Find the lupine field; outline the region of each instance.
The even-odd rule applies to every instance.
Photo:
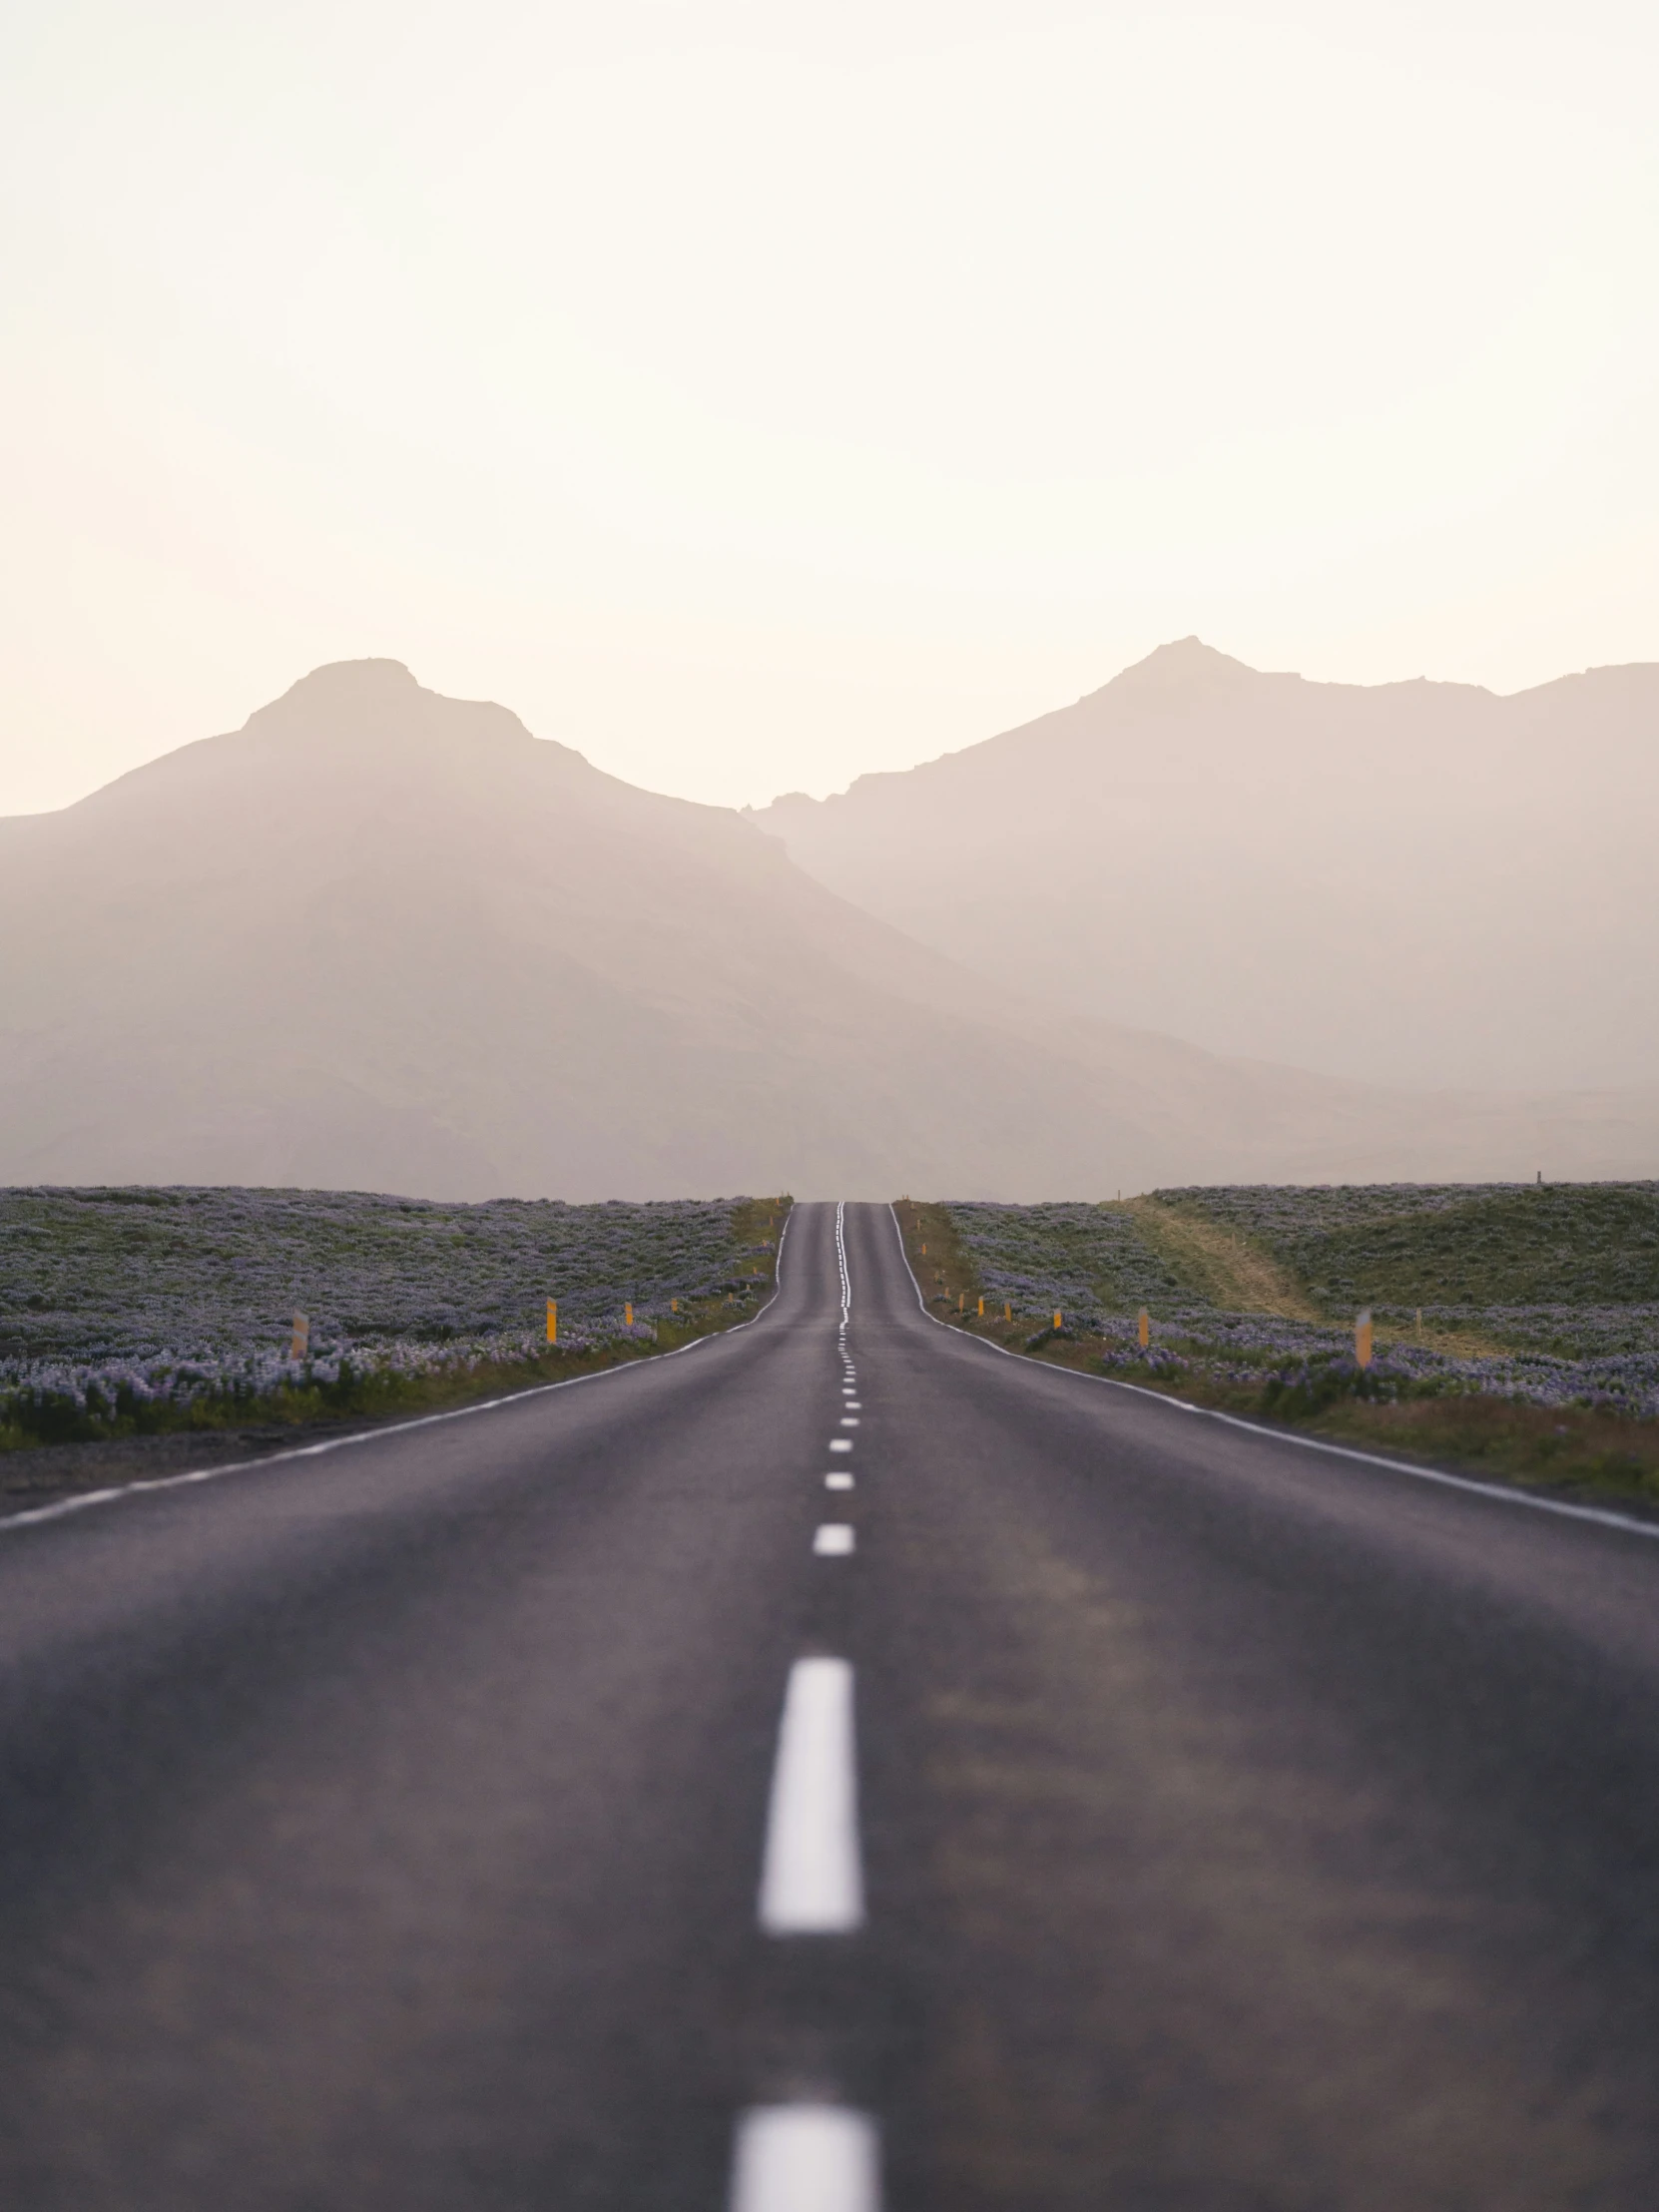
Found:
[[[351,1376],[414,1380],[545,1355],[545,1301],[558,1300],[560,1352],[572,1355],[654,1338],[672,1306],[751,1296],[772,1259],[764,1210],[744,1201],[569,1206],[555,1202],[428,1203],[366,1194],[269,1190],[125,1188],[0,1190],[0,1427],[19,1439],[54,1430],[49,1416],[179,1408],[210,1399],[252,1401],[296,1388],[336,1387]],[[295,1312],[310,1322],[305,1361],[289,1359]]]
[[[1179,1384],[1182,1379],[1254,1393],[1264,1409],[1301,1410],[1347,1393],[1380,1398],[1486,1395],[1547,1407],[1579,1406],[1659,1417],[1659,1183],[1531,1187],[1526,1185],[1201,1188],[1162,1190],[1138,1206],[949,1204],[943,1210],[994,1314],[1006,1300],[1018,1321],[1043,1323],[1060,1309],[1067,1338],[1097,1339],[1105,1370]],[[1323,1319],[1315,1322],[1227,1310],[1195,1284],[1159,1231],[1168,1216],[1194,1218],[1266,1252]],[[1352,1323],[1361,1305],[1374,1312],[1379,1347],[1369,1372],[1358,1368]],[[1140,1308],[1149,1312],[1152,1342],[1144,1353],[1136,1338]]]

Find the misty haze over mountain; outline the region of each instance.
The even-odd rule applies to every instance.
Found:
[[[185,746],[60,813],[0,820],[0,1181],[312,1184],[445,1197],[641,1197],[772,1190],[887,1197],[902,1188],[1008,1198],[1101,1195],[1167,1181],[1651,1173],[1659,1088],[1607,1090],[1612,1071],[1652,1073],[1639,1018],[1654,892],[1638,865],[1644,767],[1621,765],[1628,806],[1595,796],[1620,744],[1634,757],[1657,671],[1608,671],[1511,702],[1440,686],[1360,692],[1256,675],[1191,644],[1166,650],[1067,713],[904,777],[866,779],[840,802],[781,801],[761,828],[735,813],[640,792],[529,732],[503,707],[440,699],[390,660],[320,668],[235,733]],[[1462,1095],[1348,1080],[1269,1064],[1268,1054],[1431,1077],[1438,1065],[1558,1069],[1555,1095]],[[1183,1030],[1232,1042],[1233,1058],[1154,1032]]]
[[[1562,1089],[1659,1082],[1655,981],[1659,968],[1659,665],[1593,669],[1505,699],[1473,686],[1414,682],[1367,688],[1261,673],[1189,639],[1163,648],[1069,708],[904,773],[865,776],[836,799],[783,798],[757,817],[821,882],[980,973],[1083,1014],[1168,1032],[1218,1053],[1249,1054],[1371,1082]]]

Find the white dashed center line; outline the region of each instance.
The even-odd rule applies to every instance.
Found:
[[[857,1822],[852,1667],[840,1658],[817,1657],[799,1660],[792,1666],[779,1733],[758,1910],[761,1927],[772,1936],[847,1933],[861,1926],[865,1915]]]
[[[864,2114],[829,2105],[798,2104],[754,2108],[739,2119],[728,2212],[880,2212],[879,2143],[873,2122]]]
[[[762,1929],[773,1936],[845,1934],[864,1925],[864,1904],[857,1806],[852,1667],[846,1660],[819,1657],[796,1661],[787,1687],[772,1781],[758,1909]],[[739,2114],[727,2212],[881,2212],[879,2140],[873,2117],[832,2103],[800,2102],[753,2107]],[[836,1347],[843,1365],[841,1428],[859,1427],[855,1369],[846,1348],[850,1295],[842,1205],[836,1205],[834,1235],[841,1308]],[[813,1536],[814,1555],[845,1558],[855,1551],[854,1529],[846,1523],[822,1523]],[[829,1491],[852,1490],[851,1472],[832,1468],[823,1478]],[[829,1452],[847,1455],[854,1447],[849,1437],[830,1438]]]

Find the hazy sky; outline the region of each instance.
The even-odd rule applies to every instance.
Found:
[[[1366,681],[1427,673],[1513,689],[1592,662],[1659,658],[1659,9],[1588,1],[1297,6],[1066,5],[1063,0],[286,0],[278,10],[204,0],[62,0],[10,16],[0,49],[0,437],[5,464],[0,813],[56,806],[175,744],[230,727],[319,661],[385,653],[448,693],[496,698],[632,781],[726,803],[839,786],[864,768],[906,765],[1066,702],[1163,640],[1193,632],[1255,664]]]

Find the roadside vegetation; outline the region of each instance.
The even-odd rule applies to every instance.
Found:
[[[1225,1410],[1300,1425],[1357,1445],[1462,1465],[1478,1472],[1659,1500],[1659,1183],[1558,1186],[1216,1187],[1160,1191],[1124,1203],[1026,1206],[899,1203],[906,1250],[934,1314],[1031,1356],[1104,1374]],[[1353,1324],[1362,1306],[1374,1313],[1375,1353],[1369,1368],[1358,1361]]]
[[[554,1202],[426,1203],[366,1194],[239,1189],[0,1190],[0,1450],[178,1432],[367,1419],[448,1406],[662,1352],[751,1317],[771,1291],[789,1199],[568,1206]],[[557,1345],[547,1344],[547,1301],[558,1302]],[[295,1315],[307,1323],[296,1358]]]

